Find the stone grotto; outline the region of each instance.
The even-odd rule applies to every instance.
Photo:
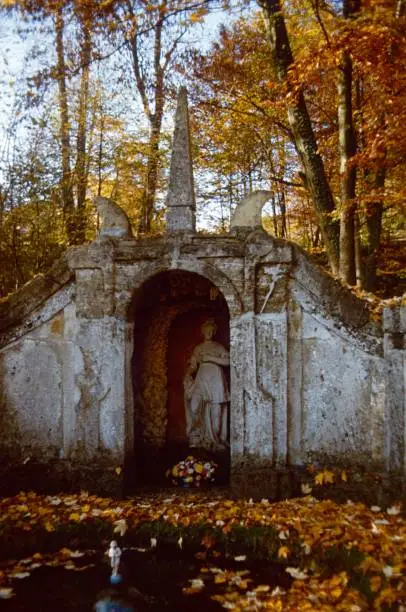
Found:
[[[237,207],[228,235],[196,233],[194,188],[190,148],[186,91],[181,89],[176,116],[168,194],[166,234],[156,237],[134,237],[127,218],[117,205],[103,198],[95,199],[101,221],[99,235],[92,243],[70,248],[48,273],[39,276],[0,303],[0,453],[2,469],[25,470],[31,465],[44,487],[81,489],[122,495],[138,486],[163,485],[165,468],[190,452],[186,430],[184,379],[193,350],[202,341],[201,326],[208,318],[214,323],[216,345],[223,347],[230,363],[221,367],[229,392],[227,407],[227,444],[220,454],[224,461],[223,481],[239,492],[269,493],[274,486],[289,488],[294,474],[310,463],[368,469],[405,478],[406,472],[405,336],[406,309],[399,306],[384,309],[382,321],[372,319],[366,304],[315,264],[297,245],[271,237],[261,226],[261,209],[269,194],[255,191]]]

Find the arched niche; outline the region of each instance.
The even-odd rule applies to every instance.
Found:
[[[134,405],[134,475],[136,484],[165,484],[165,471],[191,452],[186,434],[186,427],[183,383],[188,363],[194,348],[202,341],[201,328],[203,322],[209,318],[214,319],[217,327],[215,339],[229,350],[229,309],[224,295],[212,281],[196,273],[178,269],[160,272],[147,279],[135,293],[130,314],[134,327],[134,350],[132,360],[132,374]],[[222,466],[222,481],[228,477],[229,452],[225,452],[220,458]],[[202,458],[212,458],[211,453],[202,449],[192,450]],[[229,385],[229,371],[225,369]]]

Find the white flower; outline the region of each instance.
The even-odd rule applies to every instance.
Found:
[[[156,548],[157,544],[157,539],[153,537],[151,538],[150,539],[150,547],[152,548]]]
[[[389,566],[385,566],[382,571],[383,571],[384,575],[388,578],[390,578],[393,574],[393,567]]]
[[[183,547],[183,540],[182,536],[180,536],[177,543],[179,548],[182,549]]]

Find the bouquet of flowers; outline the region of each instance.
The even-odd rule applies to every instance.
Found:
[[[184,487],[200,487],[203,483],[212,482],[214,481],[214,473],[218,465],[212,461],[199,461],[190,455],[166,471],[166,477],[170,478],[174,485]]]

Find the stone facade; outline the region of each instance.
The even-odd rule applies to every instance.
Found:
[[[260,227],[235,227],[228,236],[203,236],[194,232],[194,198],[186,215],[160,238],[114,238],[107,234],[88,245],[71,248],[48,274],[36,278],[19,292],[0,304],[0,453],[11,467],[36,462],[47,467],[56,486],[85,487],[101,491],[120,492],[126,481],[132,482],[137,475],[137,450],[150,415],[160,412],[160,434],[149,439],[150,451],[164,445],[169,425],[166,390],[168,365],[173,361],[169,336],[180,316],[212,313],[220,319],[230,348],[230,437],[231,483],[270,481],[274,471],[313,462],[367,468],[406,476],[405,359],[406,308],[385,309],[382,323],[371,319],[366,304],[312,263],[298,246],[271,237]],[[149,396],[141,382],[149,372],[136,373],[155,353],[147,344],[153,335],[162,341],[156,359],[162,359],[162,376],[157,372]],[[185,173],[190,165],[189,152],[184,159]],[[177,160],[176,169],[181,176],[182,161]],[[158,388],[164,389],[158,397],[152,397]],[[186,199],[176,210],[187,208]]]

